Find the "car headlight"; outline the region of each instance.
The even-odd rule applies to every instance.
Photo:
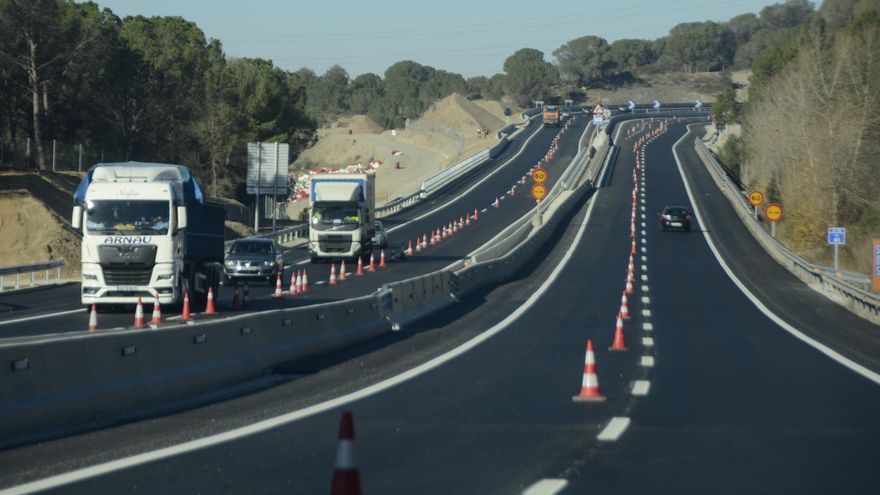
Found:
[[[271,267],[276,264],[272,261],[264,261],[263,264],[264,267]]]
[[[234,268],[235,264],[235,262],[231,260],[229,260],[225,262],[225,266],[229,268]]]
[[[97,275],[83,273],[82,276],[83,280],[92,280],[97,281],[98,279]]]
[[[166,273],[164,274],[160,274],[156,277],[158,281],[165,280],[169,280],[173,279],[173,273]]]

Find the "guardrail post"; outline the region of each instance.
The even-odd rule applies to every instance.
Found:
[[[4,282],[3,277],[4,276],[0,275],[0,291],[3,291],[4,289]]]
[[[15,290],[20,288],[20,273],[17,273],[16,276]]]
[[[60,283],[61,270],[61,267],[60,266],[56,268],[56,282],[59,283]]]
[[[50,271],[48,267],[45,272],[45,283],[48,284],[49,282],[49,276]]]
[[[32,288],[35,284],[35,273],[33,270],[31,273],[31,286]]]

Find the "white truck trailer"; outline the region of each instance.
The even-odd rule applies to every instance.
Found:
[[[82,276],[81,303],[87,305],[133,304],[140,297],[145,302],[152,302],[157,295],[161,304],[179,305],[187,291],[196,304],[204,304],[209,287],[218,290],[224,254],[224,231],[225,211],[223,206],[209,202],[186,166],[172,164],[125,162],[96,164],[87,172],[74,195],[72,226],[82,231]]]
[[[352,259],[372,252],[375,229],[375,175],[370,173],[342,173],[340,174],[312,174],[310,180],[309,253],[312,262],[323,260]]]

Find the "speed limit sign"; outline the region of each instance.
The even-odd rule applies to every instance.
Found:
[[[759,191],[751,191],[748,196],[749,201],[751,205],[756,206],[761,205],[764,201],[764,194]]]
[[[548,175],[545,169],[539,167],[534,170],[532,174],[532,178],[535,183],[542,184],[548,179]]]

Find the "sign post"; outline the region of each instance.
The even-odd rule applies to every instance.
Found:
[[[273,206],[273,231],[276,225],[277,213],[277,196],[279,192],[287,193],[288,185],[289,145],[285,143],[269,143],[258,142],[247,144],[247,194],[256,194],[255,221],[254,219],[255,230],[259,232],[260,218],[267,218],[265,209],[270,205],[265,203],[261,205],[262,197],[271,195],[272,199],[269,203]]]
[[[846,229],[841,227],[828,227],[827,240],[828,244],[833,246],[834,250],[834,259],[833,266],[836,274],[838,270],[838,247],[846,244]]]
[[[873,265],[872,278],[873,280],[872,287],[875,292],[880,292],[880,239],[873,239],[872,243],[873,253]]]
[[[532,178],[535,183],[531,189],[531,193],[536,202],[536,213],[531,224],[536,227],[540,226],[542,224],[541,201],[546,195],[547,189],[544,183],[547,179],[548,175],[545,169],[538,167],[532,173]]]
[[[783,215],[783,210],[782,206],[776,203],[769,203],[765,209],[765,216],[767,220],[771,222],[771,235],[775,240],[775,227],[776,223],[782,219]]]
[[[753,207],[754,218],[757,222],[758,209],[757,207],[762,204],[763,204],[764,200],[764,196],[762,192],[757,190],[750,192],[748,198],[750,203]]]

